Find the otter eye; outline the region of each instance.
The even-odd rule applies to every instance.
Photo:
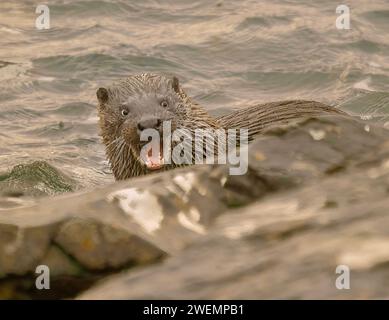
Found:
[[[164,101],[161,101],[160,105],[165,108],[168,107],[168,102],[166,100],[162,100]]]
[[[122,109],[121,112],[122,117],[123,116],[127,116],[129,112],[128,111],[127,109]]]

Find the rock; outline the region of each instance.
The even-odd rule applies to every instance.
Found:
[[[325,119],[311,119],[294,128],[290,127],[269,132],[250,147],[250,174],[267,186],[267,193],[250,205],[233,210],[228,210],[229,214],[219,215],[206,235],[178,254],[171,257],[164,263],[110,277],[80,295],[80,299],[224,299],[325,298],[387,298],[387,287],[389,254],[387,250],[389,219],[389,144],[387,130],[372,126],[367,131],[364,124],[347,119],[329,117]],[[335,271],[339,265],[345,265],[351,269],[351,290],[338,290],[334,284],[338,275]],[[238,177],[234,177],[233,189],[238,190],[243,185]]]
[[[17,276],[23,281],[30,279],[27,286],[29,295],[37,294],[33,289],[34,273],[37,266],[43,264],[48,265],[55,284],[62,276],[70,276],[76,291],[81,287],[76,283],[83,283],[81,289],[97,280],[96,273],[102,277],[115,270],[154,263],[167,256],[176,254],[207,232],[207,228],[217,216],[227,208],[223,194],[221,181],[225,170],[213,169],[209,167],[199,167],[192,169],[171,171],[161,175],[154,175],[122,182],[86,193],[61,195],[55,198],[43,198],[36,204],[27,208],[5,210],[0,213],[0,276],[3,280],[0,285],[8,283],[8,279]],[[62,298],[63,282],[59,286],[51,288],[52,296]],[[26,292],[14,292],[16,298]],[[73,291],[66,290],[66,294],[75,295]]]
[[[219,216],[208,235],[179,254],[169,259],[163,264],[151,266],[144,269],[111,277],[80,295],[80,299],[275,299],[388,298],[387,290],[389,271],[389,236],[388,232],[389,222],[388,207],[389,165],[377,172],[378,176],[370,177],[363,173],[353,174],[344,178],[332,177],[322,183],[307,186],[298,190],[269,197],[265,200],[237,210],[231,214]],[[339,265],[349,266],[351,274],[351,290],[338,290],[335,285],[336,269]]]
[[[137,237],[130,232],[91,219],[73,218],[61,225],[55,238],[55,242],[69,255],[73,257],[85,268],[89,270],[106,270],[123,267],[127,264],[132,263],[141,264],[150,262],[163,253],[160,250],[142,242],[142,239]]]
[[[334,118],[330,116],[317,119],[308,119],[297,126],[271,129],[251,145],[249,156],[250,168],[263,178],[273,188],[278,190],[288,188],[292,185],[300,185],[311,179],[321,178],[342,171],[347,171],[367,161],[381,161],[381,157],[376,157],[374,153],[381,150],[380,146],[387,142],[388,131],[380,127],[364,124],[350,119]]]
[[[16,296],[33,296],[37,294],[32,285],[36,266],[40,264],[48,264],[55,284],[51,289],[51,298],[73,297],[77,294],[83,299],[135,298],[139,299],[158,298],[326,298],[363,297],[376,298],[385,296],[389,257],[385,249],[388,241],[389,145],[387,130],[347,118],[330,116],[318,119],[309,119],[298,125],[272,129],[249,146],[249,172],[242,176],[229,176],[227,166],[196,166],[124,181],[86,192],[41,199],[34,206],[0,211],[0,293]],[[336,268],[341,263],[351,268],[351,290],[337,290],[335,286]],[[30,281],[23,287],[9,283],[16,275],[19,282]],[[64,283],[72,284],[65,288]]]
[[[76,190],[76,182],[46,162],[42,161],[36,161],[28,164],[21,164],[16,166],[8,173],[4,173],[0,175],[0,194],[4,197],[9,197],[34,196],[34,197],[46,195],[54,195],[66,192],[70,192]]]

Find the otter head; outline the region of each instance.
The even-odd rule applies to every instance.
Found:
[[[132,76],[106,88],[99,88],[96,93],[99,104],[98,108],[100,120],[101,133],[114,174],[117,179],[122,179],[137,175],[144,174],[151,170],[159,170],[165,168],[162,147],[162,142],[156,155],[154,148],[145,151],[145,145],[150,143],[141,140],[142,134],[146,129],[152,129],[159,133],[162,140],[164,123],[169,122],[172,131],[179,127],[185,126],[189,103],[185,103],[185,95],[181,89],[177,78],[151,74],[141,74]]]

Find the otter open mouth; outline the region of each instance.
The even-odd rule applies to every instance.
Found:
[[[146,145],[142,148],[140,155],[140,158],[147,168],[147,169],[152,170],[157,170],[162,168],[164,164],[164,160],[162,146],[161,144],[160,146],[154,149],[151,143]]]

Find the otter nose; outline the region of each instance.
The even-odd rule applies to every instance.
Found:
[[[145,119],[141,119],[138,123],[137,126],[140,131],[142,131],[146,129],[159,129],[161,125],[162,121],[160,119],[156,118],[149,118]]]

